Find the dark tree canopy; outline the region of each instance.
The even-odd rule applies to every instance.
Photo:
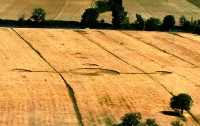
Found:
[[[182,126],[184,125],[180,123],[180,120],[175,120],[177,121],[174,121],[170,124],[173,126]]]
[[[34,9],[34,10],[31,17],[35,22],[40,22],[45,20],[45,16],[46,16],[45,10],[44,10],[41,8],[38,8]]]
[[[156,119],[153,119],[149,118],[147,120],[146,118],[145,124],[144,122],[143,126],[160,126],[156,123]]]
[[[136,21],[134,23],[136,29],[139,30],[144,30],[145,25],[145,21],[144,20],[140,14],[136,14]]]
[[[147,19],[145,27],[146,30],[151,31],[158,31],[161,24],[161,22],[158,18],[150,17],[151,18]]]
[[[99,20],[97,20],[99,16],[99,11],[98,13],[97,9],[91,8],[88,9],[87,8],[82,16],[81,25],[85,27],[93,27],[97,26],[99,22],[97,21]]]
[[[181,109],[181,114],[183,114],[183,110],[189,111],[190,110],[192,105],[193,105],[193,101],[191,97],[192,96],[190,96],[187,94],[182,93],[176,96],[174,96],[170,99],[171,103],[170,101],[170,107],[173,109]]]
[[[196,34],[200,35],[200,20],[196,20],[191,24],[194,26],[192,26],[194,30],[193,30],[195,34]]]
[[[183,25],[182,23],[183,31],[191,31],[191,26],[190,21],[186,20],[187,21],[184,21]]]
[[[141,114],[139,112],[137,113],[128,113],[124,115],[121,119],[122,121],[122,125],[125,126],[141,126],[142,124],[140,121],[142,118]]]
[[[99,12],[100,13],[107,12],[105,11],[110,11],[111,10],[111,6],[112,6],[110,1],[108,0],[99,0],[95,2],[95,7]]]
[[[163,20],[163,25],[162,23],[164,30],[168,30],[167,31],[173,28],[174,28],[175,23],[175,19],[173,15],[166,15]]]
[[[129,18],[127,17],[127,13],[128,12],[124,11],[124,7],[123,7],[116,5],[112,7],[112,15],[113,19],[112,20],[113,28],[116,29],[128,29],[130,26]]]
[[[183,25],[186,21],[186,20],[185,16],[181,16],[179,19],[179,25],[183,26]]]

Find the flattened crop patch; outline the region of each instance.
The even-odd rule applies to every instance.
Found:
[[[84,75],[95,76],[107,74],[114,75],[118,75],[121,73],[119,72],[114,70],[99,68],[80,68],[76,69],[69,71],[74,74],[80,75]]]

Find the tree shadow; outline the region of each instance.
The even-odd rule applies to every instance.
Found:
[[[165,115],[171,116],[175,116],[179,118],[183,121],[186,122],[188,120],[184,117],[186,116],[184,116],[178,112],[176,111],[161,111],[159,112]]]
[[[174,111],[161,111],[159,112],[165,115],[172,116],[176,116],[180,117],[181,116],[178,112]]]

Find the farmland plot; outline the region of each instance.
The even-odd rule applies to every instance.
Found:
[[[194,101],[194,105],[190,114],[185,112],[185,120],[184,124],[192,126],[199,125],[194,121],[200,119],[200,112],[198,108],[200,104],[199,90],[199,45],[198,36],[191,39],[186,37],[176,36],[172,34],[155,32],[114,31],[104,30],[61,30],[39,29],[14,29],[13,31],[22,39],[30,43],[34,50],[38,50],[41,56],[63,77],[73,90],[76,101],[77,109],[81,116],[79,121],[84,125],[108,125],[120,123],[120,119],[126,112],[135,112],[140,111],[144,118],[155,118],[160,125],[170,125],[170,122],[177,119],[178,117],[166,115],[161,112],[172,111],[169,106],[169,99],[174,95],[181,93],[187,93],[193,97]],[[183,50],[187,50],[187,54],[183,54]],[[192,45],[188,44],[191,40]]]
[[[22,0],[3,0],[1,1],[0,2],[0,17],[3,19],[18,19],[19,17],[24,15],[26,19],[30,17],[32,13],[33,9],[38,8],[38,7],[42,8],[46,11],[47,15],[47,19],[63,20],[74,21],[79,21],[81,20],[81,16],[85,10],[87,8],[91,7],[91,0],[36,0],[32,1]]]
[[[2,28],[4,29],[0,29],[0,54],[1,58],[0,69],[0,125],[38,125],[76,125],[78,124],[71,100],[69,96],[65,85],[62,80],[50,66],[45,62],[20,38],[10,29],[6,29]]]

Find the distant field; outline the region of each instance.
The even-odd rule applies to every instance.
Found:
[[[0,3],[0,18],[5,19],[13,19],[17,20],[20,16],[25,15],[25,18],[29,18],[34,8],[36,8],[40,7],[46,10],[47,14],[46,18],[49,19],[61,20],[74,21],[80,21],[81,19],[81,15],[84,13],[85,9],[90,8],[92,4],[92,0],[36,0],[32,1],[22,0],[1,0]],[[190,20],[193,16],[193,19],[199,19],[200,15],[200,8],[198,8],[199,4],[199,0],[190,0],[190,3],[186,0],[123,0],[123,7],[124,5],[126,11],[128,11],[128,15],[130,19],[131,23],[135,21],[135,15],[136,13],[140,14],[146,19],[152,16],[155,17],[160,18],[160,20],[163,20],[164,16],[171,14],[175,16],[175,17],[177,21],[180,17],[180,16],[184,15]],[[110,12],[106,12],[106,13],[101,14],[99,19],[105,19],[107,23],[108,22],[110,23],[112,19],[111,13]]]
[[[188,126],[195,126],[200,125],[193,119],[200,120],[200,94],[199,96],[200,88],[200,37],[196,35],[184,33],[173,34],[160,32],[115,31],[105,30],[71,30],[37,29],[18,29],[0,28],[0,53],[1,57],[0,72],[0,104],[0,125],[10,125],[14,126],[21,125],[44,125],[61,126],[66,125],[77,126],[81,124],[85,126],[102,126],[116,124],[121,122],[120,118],[126,113],[131,112],[141,112],[144,121],[147,118],[155,118],[161,126],[170,126],[170,122],[180,119],[182,123]],[[184,113],[186,122],[182,118],[162,114],[163,111],[173,111],[169,106],[169,101],[172,96],[180,93],[188,93],[194,100],[194,105],[191,110],[194,118],[187,112]]]
[[[200,0],[186,0],[189,2],[200,8]]]

